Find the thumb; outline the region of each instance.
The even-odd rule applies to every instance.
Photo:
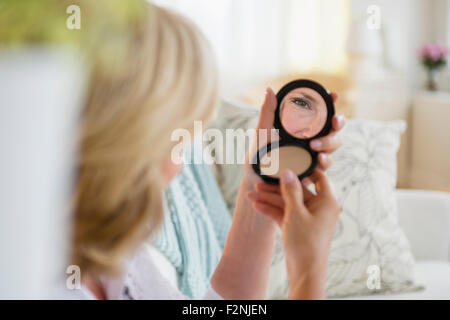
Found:
[[[275,116],[275,112],[277,107],[277,99],[275,94],[271,88],[267,88],[266,90],[266,94],[264,102],[261,108],[257,127],[259,129],[271,129],[273,126]]]
[[[303,208],[303,193],[301,184],[299,180],[291,170],[287,170],[282,172],[280,181],[281,187],[281,194],[287,208],[292,210],[287,210],[287,213],[292,212],[294,208]]]

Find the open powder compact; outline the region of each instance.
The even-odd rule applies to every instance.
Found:
[[[278,184],[281,172],[287,169],[291,170],[301,179],[311,175],[318,163],[318,152],[311,149],[309,145],[311,140],[327,135],[332,127],[332,119],[335,113],[333,101],[329,91],[314,81],[301,79],[293,81],[285,85],[277,94],[277,108],[275,113],[274,128],[279,130],[279,142],[273,144],[269,143],[258,151],[253,162],[253,169],[264,181],[274,184]]]

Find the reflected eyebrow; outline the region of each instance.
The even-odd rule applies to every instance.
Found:
[[[301,92],[297,93],[293,93],[293,95],[301,95],[305,97],[313,102],[318,103],[317,99],[312,96],[308,94],[302,93],[304,92]]]
[[[313,96],[303,93],[299,93],[301,94],[307,98],[311,100],[312,100],[312,101],[317,103],[317,101]]]

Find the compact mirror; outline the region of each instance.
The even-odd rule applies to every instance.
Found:
[[[332,127],[331,122],[335,112],[331,96],[325,88],[316,82],[309,80],[296,80],[285,85],[277,94],[277,108],[275,115],[274,128],[279,130],[280,139],[276,145],[268,144],[259,150],[255,157],[253,164],[254,171],[265,181],[271,183],[279,183],[280,173],[287,169],[291,170],[301,179],[312,174],[318,162],[318,153],[311,149],[309,145],[311,140],[328,134]]]

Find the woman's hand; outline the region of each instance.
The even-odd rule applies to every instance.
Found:
[[[254,200],[246,196],[249,193],[258,193],[262,183],[260,177],[254,172],[250,162],[250,157],[254,156],[259,148],[271,141],[271,130],[273,126],[277,102],[274,92],[268,87],[264,103],[261,109],[257,130],[257,138],[263,139],[253,144],[247,155],[244,167],[243,178],[238,194],[232,224],[219,265],[213,275],[211,281],[213,288],[226,299],[264,299],[267,289],[267,285],[277,229],[273,219],[259,213],[259,207],[254,205]],[[339,147],[340,142],[337,138],[334,142],[328,142],[325,136],[322,140],[323,144],[319,151],[327,156]],[[281,200],[275,207],[279,210],[284,210],[284,204],[278,186],[275,192],[272,188],[270,192],[275,199],[278,195]],[[343,121],[336,118],[333,122],[333,130],[332,135],[343,127]],[[328,168],[331,162],[319,156],[320,167],[324,169]],[[262,129],[267,130],[268,135],[262,135]],[[338,97],[333,93],[334,100]]]
[[[281,227],[283,243],[285,251],[288,276],[290,285],[290,298],[297,299],[321,299],[325,297],[326,272],[329,252],[336,225],[341,208],[333,193],[327,177],[320,170],[316,170],[310,178],[315,185],[316,195],[312,194],[308,189],[304,188],[296,176],[289,170],[282,173],[280,183],[282,200],[284,204],[284,210],[266,209],[259,210],[274,220]],[[263,205],[257,202],[256,208]]]

